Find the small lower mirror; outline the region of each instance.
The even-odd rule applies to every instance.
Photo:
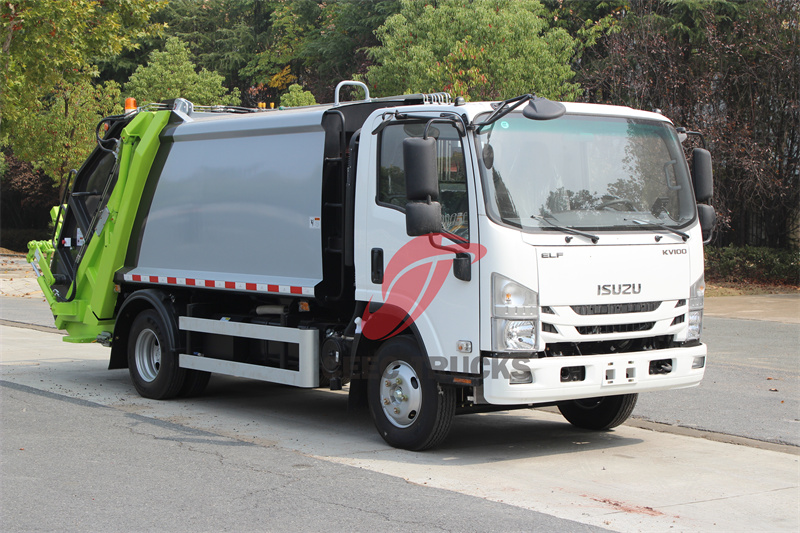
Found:
[[[442,223],[441,204],[438,202],[410,202],[406,204],[406,227],[408,236],[418,236],[441,232],[442,228]]]
[[[467,253],[458,253],[453,261],[453,273],[456,278],[463,281],[471,281],[471,256]]]
[[[716,215],[713,207],[705,204],[697,204],[699,222],[701,227],[703,240],[707,244],[711,239],[716,222]]]

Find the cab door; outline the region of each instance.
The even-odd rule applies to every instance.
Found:
[[[479,258],[481,254],[477,229],[475,183],[471,161],[471,147],[452,124],[438,122],[430,126],[427,135],[436,138],[438,186],[438,200],[442,209],[442,232],[431,236],[409,237],[406,231],[406,194],[403,152],[403,139],[423,136],[425,121],[393,121],[373,135],[369,157],[360,158],[356,242],[357,299],[371,302],[368,319],[363,322],[364,335],[375,340],[383,340],[410,329],[417,332],[434,370],[479,373]],[[457,253],[461,255],[458,277],[453,267]]]

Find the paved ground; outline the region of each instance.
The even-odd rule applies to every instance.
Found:
[[[800,324],[800,292],[791,294],[758,295],[748,296],[724,296],[705,298],[704,316],[755,320],[767,320],[777,322],[793,324]]]
[[[171,422],[0,380],[3,403],[4,434],[0,439],[0,469],[3,487],[0,491],[0,519],[3,531],[162,531],[210,532],[229,531],[488,531],[543,531],[594,532],[602,529],[466,494],[409,483],[402,477],[347,466],[282,447],[192,428],[183,423]]]
[[[344,530],[350,514],[356,531],[371,529],[474,530],[576,530],[575,524],[547,525],[545,517],[519,514],[520,509],[617,531],[796,531],[800,528],[798,454],[722,442],[623,425],[611,432],[591,432],[574,429],[558,415],[534,409],[457,417],[450,437],[440,448],[421,454],[392,449],[379,438],[367,413],[349,413],[345,392],[300,389],[215,375],[206,394],[189,400],[153,401],[138,397],[125,370],[107,371],[107,348],[63,343],[54,333],[1,325],[0,392],[3,401],[2,480],[4,504],[26,525],[24,511],[34,502],[44,530],[57,530],[57,515],[70,519],[70,530],[106,530],[104,518],[121,516],[127,507],[132,517],[109,529],[154,529],[162,518],[174,531],[218,530],[227,505],[242,517],[229,515],[232,530],[238,522],[250,526],[264,520],[264,528],[298,530],[311,524],[311,517],[289,518],[308,504],[308,514],[331,512],[331,531]],[[482,509],[495,518],[497,528],[484,521],[447,521],[447,516],[468,517]],[[438,516],[439,492],[427,488],[441,489],[480,500],[445,498]],[[500,510],[483,506],[486,501],[510,505],[507,521]],[[307,468],[316,474],[303,499]],[[420,501],[420,521],[412,520],[414,501]],[[335,470],[317,459],[352,468]],[[171,514],[186,521],[187,528],[171,520]],[[389,475],[385,481],[364,472]]]

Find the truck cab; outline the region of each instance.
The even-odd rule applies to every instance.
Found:
[[[639,392],[694,386],[701,382],[707,349],[700,341],[704,292],[702,234],[692,179],[677,132],[669,120],[659,114],[612,106],[565,103],[563,116],[541,120],[516,109],[487,122],[499,107],[484,102],[457,106],[386,109],[366,120],[371,137],[361,140],[355,228],[359,252],[356,258],[356,300],[387,304],[402,302],[406,311],[415,309],[414,335],[432,370],[472,384],[458,405],[533,405],[556,402],[570,421],[581,426],[604,430],[628,418]],[[405,233],[409,202],[404,179],[419,181],[403,164],[403,143],[420,136],[424,125],[436,156],[426,188],[431,202],[440,204],[442,230],[437,239]],[[409,424],[408,412],[395,413],[394,388],[382,392],[390,401],[381,411],[395,425]],[[394,376],[391,362],[383,377]]]

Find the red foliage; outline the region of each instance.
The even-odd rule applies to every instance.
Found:
[[[6,155],[7,168],[0,182],[0,222],[4,229],[12,228],[25,229],[38,229],[47,228],[50,223],[50,208],[59,203],[58,192],[52,180],[42,172],[34,170],[31,164],[20,160],[11,155]]]

